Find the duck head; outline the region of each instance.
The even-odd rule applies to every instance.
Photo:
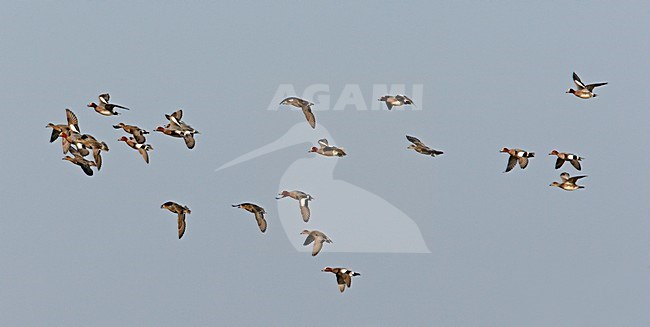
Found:
[[[289,196],[289,192],[285,190],[278,194],[279,195],[275,198],[277,199],[281,199],[285,197]]]

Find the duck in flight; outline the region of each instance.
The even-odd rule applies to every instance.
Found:
[[[408,149],[412,149],[417,152],[422,154],[427,155],[434,157],[443,154],[443,152],[441,151],[435,150],[427,146],[417,138],[412,136],[406,135],[407,140],[413,143],[408,148]]]
[[[566,93],[570,93],[582,99],[587,99],[598,96],[593,92],[593,88],[601,86],[608,84],[607,82],[597,83],[590,84],[586,85],[582,82],[577,74],[573,71],[573,81],[577,87],[577,91],[570,88]]]
[[[110,97],[109,93],[105,93],[98,96],[99,104],[92,102],[86,106],[92,108],[98,113],[105,116],[120,115],[115,109],[117,108],[127,110],[131,110],[128,108],[120,105],[114,104],[109,103]]]
[[[351,286],[351,281],[352,277],[356,276],[360,276],[361,274],[353,271],[346,268],[336,268],[326,267],[320,271],[325,272],[330,272],[336,275],[337,282],[340,292],[344,292],[346,285],[349,289]]]
[[[515,166],[518,162],[521,169],[525,169],[529,162],[528,158],[534,157],[535,153],[533,152],[528,152],[521,149],[509,149],[504,147],[500,152],[509,154],[509,157],[507,167],[504,173],[511,171]]]
[[[255,204],[249,203],[242,203],[240,204],[232,205],[232,207],[240,208],[245,210],[254,214],[256,220],[259,228],[262,233],[266,232],[267,227],[267,223],[264,216],[265,212],[264,208],[261,207]]]
[[[298,200],[299,202],[301,214],[304,222],[308,222],[310,218],[309,200],[310,201],[314,199],[311,195],[301,191],[287,191],[285,190],[278,194],[279,196],[275,199],[281,199],[287,197],[289,197],[295,200]]]
[[[411,99],[404,95],[402,95],[398,94],[394,96],[388,95],[383,96],[377,100],[380,101],[385,102],[388,109],[391,110],[393,106],[411,105],[415,105]]]
[[[280,102],[280,105],[291,105],[298,108],[302,109],[306,119],[312,128],[315,128],[316,124],[316,120],[311,108],[314,104],[306,100],[300,98],[294,97],[288,97]]]
[[[560,176],[562,180],[562,183],[557,182],[553,182],[550,186],[555,186],[567,191],[573,191],[575,190],[584,188],[584,186],[577,185],[576,182],[580,179],[588,176],[584,175],[580,176],[575,176],[571,177],[568,173],[564,172],[560,175]]]
[[[161,209],[166,209],[172,212],[177,214],[178,222],[178,238],[181,239],[185,233],[186,227],[186,223],[185,219],[187,214],[191,214],[191,210],[187,207],[171,201],[167,201],[161,205]]]

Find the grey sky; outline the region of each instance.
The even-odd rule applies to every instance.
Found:
[[[515,2],[385,3],[374,2],[193,4],[79,2],[5,3],[0,18],[2,37],[0,92],[6,120],[3,142],[1,202],[5,220],[0,232],[0,314],[7,325],[302,325],[306,324],[480,326],[649,326],[650,318],[648,187],[648,107],[649,2],[561,2],[524,4]],[[217,173],[214,168],[276,139],[304,118],[300,112],[266,110],[279,85],[292,83],[298,92],[315,83],[328,84],[335,100],[346,84],[358,84],[370,104],[373,84],[423,84],[423,99],[414,99],[422,110],[344,111],[318,110],[316,118],[351,154],[337,163],[333,176],[383,197],[417,223],[432,254],[362,254],[323,252],[314,258],[293,248],[279,223],[275,196],[282,173],[316,141],[295,145]],[[67,106],[79,116],[81,129],[109,143],[102,170],[91,178],[63,160],[59,144],[49,144],[48,122],[63,123]],[[115,140],[123,134],[109,126],[122,120],[151,130],[165,122],[163,114],[184,108],[184,120],[202,132],[192,152],[179,140],[151,134],[151,165],[145,165],[138,153]],[[553,170],[552,148],[582,154],[585,190],[567,192],[547,186],[569,167]],[[84,106],[102,92],[110,92],[113,101],[134,109],[116,118],[99,116]],[[497,152],[503,145],[537,152],[527,169],[502,174],[508,157]],[[595,99],[584,101],[566,93],[574,70],[585,83],[608,81]],[[169,199],[191,207],[184,239],[176,239],[175,217],[158,206]],[[338,293],[334,276],[319,271],[325,266],[347,266],[362,273],[344,294]],[[251,201],[268,208],[269,230],[259,234],[253,218],[230,204]],[[431,159],[406,150],[405,134],[415,135],[445,155]],[[312,210],[335,205],[316,198]]]

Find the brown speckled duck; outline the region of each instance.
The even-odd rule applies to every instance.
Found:
[[[88,148],[92,150],[94,160],[98,171],[101,169],[102,163],[101,151],[110,151],[106,143],[98,141],[96,138],[89,134],[85,134],[81,135],[77,133],[75,133],[68,135],[65,133],[61,133],[60,136],[70,145],[74,146],[81,156],[85,156],[89,154]],[[68,146],[66,149],[64,145],[64,152],[72,148]]]
[[[178,238],[181,239],[185,233],[186,227],[186,223],[185,219],[187,214],[191,214],[191,210],[187,206],[183,206],[177,203],[170,201],[161,204],[161,209],[166,209],[172,212],[177,214],[178,220]]]
[[[302,245],[307,246],[313,242],[314,243],[312,251],[312,256],[316,256],[321,250],[324,242],[333,243],[331,239],[330,239],[323,233],[317,230],[304,230],[299,234],[303,235],[307,235],[306,239]]]
[[[560,175],[560,176],[562,180],[562,183],[556,182],[554,182],[548,186],[555,186],[567,191],[573,191],[575,190],[584,188],[584,186],[577,185],[576,182],[580,179],[588,176],[584,175],[580,176],[575,176],[571,177],[568,173],[564,172]]]
[[[265,212],[264,208],[254,204],[250,203],[242,203],[240,204],[232,205],[232,207],[240,208],[245,210],[254,214],[259,228],[262,233],[266,232],[267,227],[267,223],[264,216]]]
[[[427,146],[417,138],[412,136],[406,135],[407,140],[413,143],[406,149],[412,149],[419,153],[430,156],[435,157],[435,156],[443,154],[443,152],[441,151],[435,150]]]
[[[301,191],[288,191],[284,190],[286,191],[282,191],[276,199],[281,199],[287,197],[289,197],[295,200],[298,200],[299,202],[301,214],[304,222],[308,222],[310,218],[309,200],[310,201],[314,199],[311,195]]]
[[[403,95],[398,94],[394,96],[388,95],[383,96],[377,100],[387,103],[386,104],[388,109],[390,110],[395,106],[410,105],[414,105],[413,101],[411,99],[404,95]]]
[[[509,149],[504,147],[500,152],[509,154],[509,158],[506,170],[503,172],[508,172],[512,170],[518,161],[521,169],[525,169],[527,166],[529,161],[528,158],[534,157],[535,153],[533,152],[528,152],[521,149]]]
[[[316,122],[315,117],[312,111],[311,106],[315,104],[301,98],[293,97],[289,97],[281,101],[280,105],[291,105],[298,108],[301,108],[304,114],[307,121],[313,129],[315,128]]]
[[[66,160],[81,167],[85,174],[89,176],[93,176],[93,171],[90,166],[96,166],[95,162],[90,161],[85,159],[75,148],[70,148],[69,151],[73,156],[74,157],[66,156],[61,160]]]
[[[352,277],[361,275],[360,273],[349,270],[346,268],[337,268],[325,267],[321,272],[330,272],[336,275],[337,282],[340,292],[344,292],[346,285],[349,289],[351,287],[351,283]]]

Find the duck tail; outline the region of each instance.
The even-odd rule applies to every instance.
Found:
[[[528,157],[534,157],[535,155],[535,153],[533,152],[529,152],[528,155]]]

